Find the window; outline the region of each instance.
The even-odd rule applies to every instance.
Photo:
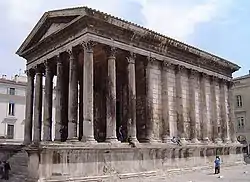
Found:
[[[15,104],[13,103],[9,103],[8,115],[13,116],[15,115]]]
[[[9,88],[9,95],[15,95],[15,88]]]
[[[244,117],[239,117],[237,118],[238,126],[239,130],[240,129],[244,128],[244,121],[245,123],[244,119],[245,121]]]
[[[237,103],[237,107],[242,107],[242,99],[241,95],[237,95],[236,98]]]
[[[13,139],[14,137],[14,125],[8,124],[7,127],[7,139]]]

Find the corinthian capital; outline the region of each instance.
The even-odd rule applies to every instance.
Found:
[[[89,52],[93,52],[93,49],[96,44],[96,43],[90,40],[88,41],[86,41],[82,43],[82,47],[83,47],[85,51]]]
[[[196,70],[190,69],[190,73],[189,71],[190,75],[190,78],[198,78],[199,72]]]
[[[72,49],[68,49],[66,52],[68,53],[69,59],[69,60],[73,60],[74,58],[73,50]]]
[[[131,51],[130,53],[129,51],[129,54],[126,58],[129,64],[135,64],[136,54]]]
[[[35,75],[35,70],[31,68],[32,69],[25,70],[26,75],[29,77],[30,75],[30,77],[34,77]]]
[[[163,68],[174,69],[175,65],[172,63],[166,60],[163,60],[162,62],[162,66]]]
[[[117,52],[117,48],[112,46],[107,46],[103,49],[105,49],[105,53],[106,52],[108,57],[116,57]]]

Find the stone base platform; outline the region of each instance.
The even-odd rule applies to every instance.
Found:
[[[111,177],[113,179],[131,178],[135,177],[155,175],[164,172],[189,169],[193,168],[212,167],[216,155],[220,156],[224,165],[234,165],[238,163],[243,163],[242,145],[237,144],[215,145],[192,145],[180,146],[169,144],[137,144],[137,146],[133,148],[125,143],[110,144],[106,143],[90,144],[74,142],[75,143],[45,143],[38,147],[30,147],[26,149],[29,155],[29,168],[28,166],[29,177],[26,181],[31,181],[50,182],[55,182],[72,181],[76,182],[91,181],[110,181]]]

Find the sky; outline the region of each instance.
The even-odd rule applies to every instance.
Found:
[[[0,18],[1,22],[0,27],[0,75],[5,74],[9,77],[22,72],[25,70],[26,61],[15,54],[16,51],[40,18],[46,11],[64,8],[86,6],[108,13],[138,24],[158,32],[165,35],[199,48],[238,64],[241,68],[238,72],[234,73],[234,77],[244,75],[249,73],[250,65],[248,50],[250,47],[250,26],[249,22],[250,12],[250,1],[244,0],[151,0],[50,0],[0,0]]]

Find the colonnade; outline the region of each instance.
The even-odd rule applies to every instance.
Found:
[[[38,144],[42,141],[78,141],[79,136],[77,130],[83,131],[82,142],[96,143],[94,136],[94,47],[96,43],[89,41],[81,45],[84,51],[84,59],[82,67],[83,70],[82,75],[78,76],[78,53],[72,48],[67,51],[68,71],[68,92],[65,92],[64,82],[66,81],[65,76],[64,61],[62,58],[61,53],[51,59],[47,60],[31,69],[27,70],[27,74],[28,80],[26,94],[25,132],[24,141],[25,144]],[[165,143],[170,142],[172,128],[170,123],[177,123],[177,127],[178,135],[183,143],[188,142],[197,143],[201,141],[209,144],[212,139],[215,143],[235,141],[235,135],[232,111],[230,109],[230,96],[231,82],[207,74],[199,71],[165,61],[150,59],[145,59],[145,62],[152,61],[148,64],[145,64],[147,89],[146,96],[151,98],[152,94],[152,81],[147,74],[151,75],[149,65],[153,62],[157,61],[162,62],[161,70],[162,86],[161,100],[163,129],[162,136],[159,140]],[[107,56],[107,73],[106,118],[106,142],[118,142],[116,128],[116,48],[112,47],[108,47]],[[137,142],[137,132],[138,134],[136,111],[137,103],[136,99],[137,95],[136,84],[136,53],[130,52],[127,57],[128,97],[128,136],[132,141]],[[190,136],[187,136],[187,130],[184,119],[183,92],[183,72],[187,70],[188,82],[189,103],[190,129]],[[52,123],[53,78],[55,74],[57,76],[56,87],[55,120],[55,137],[52,138]],[[147,116],[145,122],[147,126],[146,138],[148,142],[152,142],[154,120]],[[174,73],[174,83],[175,81],[174,95],[171,95],[169,91],[170,80],[169,73],[171,69]],[[202,124],[201,133],[202,139],[198,140],[197,133],[197,119]],[[83,123],[78,125],[78,110],[82,110]],[[209,81],[211,97],[208,98],[207,91],[207,81]],[[80,92],[78,92],[78,87],[79,77],[82,77],[82,85],[80,85]],[[45,76],[44,99],[42,98],[43,92],[43,75]],[[195,86],[199,82],[199,95]],[[78,99],[82,100],[82,106],[78,106]],[[64,96],[68,97],[68,102],[64,102]],[[176,113],[176,118],[172,117],[174,109]],[[174,105],[170,105],[170,100],[174,100]],[[219,122],[222,127],[220,132],[218,126]],[[67,133],[66,138],[63,138],[63,133]],[[44,109],[43,121],[42,118],[42,109]],[[212,137],[208,136],[211,129]],[[56,70],[54,70],[52,65],[56,65]],[[197,108],[199,111],[199,117],[197,117]],[[63,106],[67,103],[66,111]],[[218,89],[220,94],[216,94]],[[198,96],[199,102],[196,101]],[[42,126],[43,128],[43,137],[42,134]],[[65,123],[65,115],[67,117]]]

